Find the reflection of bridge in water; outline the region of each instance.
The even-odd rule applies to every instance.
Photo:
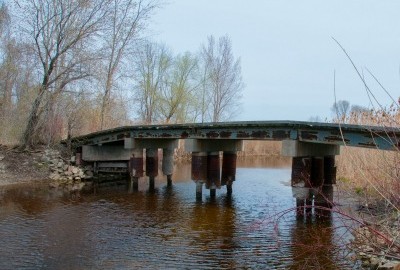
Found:
[[[138,180],[145,175],[149,177],[150,190],[154,188],[154,180],[158,173],[158,150],[162,148],[162,172],[167,178],[167,185],[172,185],[174,151],[178,146],[178,141],[183,139],[185,144],[185,151],[192,153],[192,180],[196,182],[196,197],[201,201],[203,185],[210,190],[210,197],[216,197],[216,189],[226,186],[228,195],[232,194],[232,185],[235,180],[237,152],[243,150],[243,140],[261,140],[282,141],[282,156],[292,157],[292,184],[300,216],[312,210],[312,204],[316,214],[322,214],[326,208],[331,207],[332,198],[332,186],[336,180],[335,156],[340,154],[340,146],[345,145],[355,147],[374,148],[384,150],[400,150],[400,130],[395,128],[353,125],[286,121],[265,121],[263,122],[239,122],[191,124],[133,126],[122,127],[93,133],[75,138],[71,141],[76,151],[76,161],[79,166],[83,162],[93,164],[94,172],[124,172],[130,174],[130,184],[133,189],[138,189]],[[222,151],[222,169],[220,155]]]

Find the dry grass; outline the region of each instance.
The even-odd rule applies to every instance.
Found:
[[[399,211],[400,207],[400,151],[384,151],[373,149],[364,149],[360,148],[342,147],[342,153],[338,158],[338,174],[340,181],[339,182],[342,186],[353,190],[365,199],[365,204],[369,204],[373,201],[383,201],[394,209]],[[395,128],[399,128],[400,118],[400,110],[396,105],[392,105],[389,109],[385,110],[363,112],[359,113],[353,113],[344,119],[345,123],[383,126]],[[400,139],[392,143],[397,145]]]
[[[400,259],[399,253],[400,251],[400,151],[385,151],[374,149],[367,149],[346,147],[342,147],[342,154],[337,158],[338,168],[338,186],[339,190],[356,196],[360,202],[358,215],[356,218],[360,220],[364,225],[360,228],[353,228],[355,240],[353,242],[353,247],[357,254],[362,254],[365,246],[377,253],[384,255],[381,257]],[[400,126],[400,110],[398,105],[394,104],[388,109],[355,113],[350,114],[349,116],[339,120],[347,123],[358,124],[384,126],[398,129]],[[393,144],[398,146],[400,138],[397,138]]]

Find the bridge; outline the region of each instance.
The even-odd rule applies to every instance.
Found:
[[[226,186],[228,195],[232,194],[232,185],[235,180],[237,152],[243,150],[243,140],[259,140],[282,141],[282,156],[292,157],[292,186],[308,189],[323,187],[329,189],[336,182],[336,173],[335,156],[340,154],[340,145],[395,151],[400,150],[400,129],[387,127],[292,121],[262,121],[260,122],[234,122],[216,123],[126,126],[97,132],[72,138],[70,142],[76,152],[76,161],[77,165],[84,163],[93,164],[95,173],[104,172],[124,172],[130,174],[130,184],[133,190],[138,189],[138,179],[145,175],[149,177],[149,187],[154,189],[154,179],[158,174],[158,167],[159,149],[162,149],[162,172],[166,177],[168,186],[172,185],[174,151],[178,146],[179,140],[184,140],[184,148],[186,152],[190,152],[192,157],[192,180],[196,182],[196,198],[201,200],[202,196],[203,184],[210,190],[210,197],[216,197],[216,189]],[[301,195],[304,190],[296,196],[299,207],[307,202],[309,193]],[[221,152],[222,154],[222,170],[221,167]]]

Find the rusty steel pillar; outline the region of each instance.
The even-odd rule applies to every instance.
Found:
[[[335,156],[325,156],[324,159],[324,185],[329,185],[336,184],[336,176],[337,168],[335,164]]]
[[[201,201],[202,197],[202,192],[203,184],[207,179],[207,163],[208,157],[206,152],[193,152],[192,155],[191,172],[191,176],[192,180],[196,183],[196,199]]]
[[[210,196],[212,197],[216,195],[215,190],[221,186],[220,179],[220,161],[219,152],[217,151],[215,152],[210,152],[208,153],[207,164],[207,175],[206,188],[211,190],[210,191]]]
[[[197,181],[205,181],[207,178],[207,162],[208,158],[206,152],[193,152],[192,154],[191,173],[192,180]]]
[[[323,185],[324,181],[324,158],[322,157],[313,157],[312,160],[312,164],[311,169],[312,167],[311,174],[311,187],[320,187]]]
[[[236,170],[236,166],[237,156],[236,151],[224,151],[223,154],[222,168],[221,185],[226,185],[227,187],[227,194],[230,195],[232,194],[232,185],[234,180],[235,182]]]
[[[307,157],[294,157],[293,156],[292,161],[291,186],[305,186],[307,187],[310,186],[311,180],[311,158]]]
[[[129,161],[128,167],[129,171],[130,179],[130,191],[131,189],[135,190],[138,190],[138,182],[140,177],[143,177],[144,170],[143,169],[143,149],[135,149]]]
[[[149,189],[152,190],[154,189],[155,179],[155,178],[158,174],[158,149],[154,149],[150,148],[148,149],[146,149],[146,176],[150,177],[149,178]]]
[[[172,178],[174,162],[174,149],[165,148],[163,149],[163,153],[162,168],[163,174],[167,176],[167,186],[170,187],[172,186]]]

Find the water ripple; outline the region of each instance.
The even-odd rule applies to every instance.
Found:
[[[161,180],[157,180],[158,188],[153,194],[144,190],[130,195],[124,188],[103,189],[94,194],[82,195],[79,200],[72,200],[68,194],[26,188],[24,192],[2,190],[0,200],[0,269],[136,269],[173,269],[180,268],[223,269],[242,268],[297,269],[304,257],[301,249],[296,248],[296,244],[307,242],[303,236],[311,232],[309,227],[297,223],[293,212],[280,219],[276,219],[276,213],[291,208],[294,204],[290,187],[282,183],[290,177],[290,171],[284,168],[278,169],[266,169],[238,169],[237,179],[234,185],[234,194],[231,200],[227,198],[223,189],[219,190],[216,201],[210,200],[208,194],[204,190],[204,200],[200,203],[196,202],[194,197],[195,185],[190,180],[177,182],[172,189],[166,189]],[[324,263],[329,270],[337,266],[334,258],[328,259],[321,257],[319,263]],[[328,250],[334,247],[335,235],[333,232],[324,240]],[[318,253],[311,253],[310,257],[318,258]]]

